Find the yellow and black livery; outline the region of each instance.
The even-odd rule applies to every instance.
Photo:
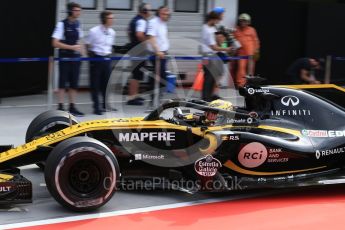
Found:
[[[331,177],[341,175],[345,160],[345,114],[343,98],[344,92],[343,88],[333,85],[320,86],[248,86],[238,91],[245,101],[245,106],[235,107],[232,103],[220,100],[209,103],[198,100],[173,100],[161,105],[145,117],[103,119],[79,123],[74,117],[64,111],[48,111],[35,118],[29,126],[26,136],[26,144],[13,148],[4,149],[0,153],[0,185],[15,179],[10,170],[23,165],[36,164],[44,169],[46,184],[53,197],[65,207],[78,211],[89,211],[104,205],[112,196],[120,184],[126,184],[127,179],[140,181],[145,179],[164,178],[168,181],[195,181],[198,186],[188,190],[182,183],[172,188],[184,191],[227,191],[236,189],[271,187],[280,187],[319,184],[320,176]],[[231,187],[234,176],[241,180],[242,186],[238,188]],[[221,186],[207,186],[211,182],[219,182]],[[210,123],[208,117],[209,113],[216,114]]]

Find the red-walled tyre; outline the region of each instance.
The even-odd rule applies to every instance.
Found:
[[[80,212],[87,211],[91,211],[97,209],[107,203],[112,197],[116,190],[116,187],[120,172],[118,163],[115,156],[107,146],[97,140],[87,137],[75,137],[62,142],[56,146],[48,157],[45,169],[45,179],[48,189],[53,197],[63,206],[71,210]]]

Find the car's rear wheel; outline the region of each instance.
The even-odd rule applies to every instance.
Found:
[[[118,163],[115,156],[107,146],[97,140],[87,137],[75,137],[64,141],[57,145],[48,157],[45,170],[45,179],[48,189],[53,197],[63,206],[74,211],[89,211],[94,210],[102,206],[108,202],[116,191],[116,185],[120,172]]]
[[[77,124],[78,122],[74,116],[66,112],[57,110],[50,110],[52,111],[47,111],[42,113],[35,118],[30,124],[27,130],[25,139],[27,143],[33,140],[51,133],[53,133],[68,127],[71,124]],[[36,164],[42,169],[44,169],[45,161],[40,162]]]

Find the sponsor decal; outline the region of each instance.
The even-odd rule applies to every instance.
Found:
[[[293,180],[294,179],[294,175],[290,175],[286,177],[290,180]]]
[[[269,154],[268,155],[267,163],[284,163],[289,161],[291,157],[292,158],[299,158],[297,155],[289,153],[290,152],[286,152],[281,148],[269,148],[268,151]]]
[[[259,166],[263,164],[264,162],[269,163],[285,163],[289,161],[289,154],[284,152],[281,148],[267,148],[262,144],[257,142],[253,142],[253,143],[248,144],[243,147],[238,155],[238,159],[240,163],[244,166],[248,168],[254,168]]]
[[[118,140],[121,142],[125,142],[142,141],[140,142],[149,141],[175,141],[175,132],[144,132],[138,133],[132,132],[134,133],[119,133]]]
[[[269,153],[281,153],[282,152],[282,148],[270,148],[269,151]]]
[[[273,111],[272,109],[271,114],[273,116],[309,116],[311,115],[311,111],[307,109],[300,109],[296,110],[277,110]]]
[[[277,110],[272,110],[271,113],[272,116],[309,116],[311,115],[311,111],[308,109],[281,109]],[[298,97],[290,95],[282,97],[281,100],[281,104],[287,107],[294,107],[300,104],[300,101]]]
[[[286,180],[287,178],[282,176],[280,177],[275,177],[274,176],[273,181],[277,181]]]
[[[54,140],[58,138],[62,137],[66,135],[64,131],[57,131],[59,132],[49,134],[45,136],[45,137],[47,141]],[[23,145],[24,149],[27,148],[25,145]]]
[[[156,152],[137,152],[133,155],[135,156],[135,160],[163,160],[165,159],[165,155],[161,154],[159,154]]]
[[[229,117],[226,121],[226,123],[237,124],[237,123],[241,124],[246,123],[250,124],[253,123],[254,119],[253,121],[253,118],[250,117],[246,119],[235,119],[231,118],[230,120]]]
[[[135,160],[142,160],[142,154],[135,154]]]
[[[256,93],[268,93],[269,91],[269,89],[265,89],[259,88],[261,89],[248,88],[248,94],[252,95]]]
[[[272,182],[272,179],[274,183],[275,182],[284,180],[285,181],[290,180],[288,181],[293,181],[294,177],[294,175],[290,174],[292,175],[284,176],[280,176],[271,178],[267,178],[263,177],[257,179],[257,181],[263,183],[268,182]]]
[[[249,124],[253,123],[253,118],[247,118],[247,123],[249,123]]]
[[[11,190],[11,186],[0,186],[0,192],[9,192]]]
[[[267,161],[269,163],[283,163],[288,162],[289,158],[285,157],[282,157],[278,154],[269,154],[269,157]]]
[[[287,153],[283,152],[282,148],[272,148],[268,149],[269,154],[268,157],[267,162],[270,163],[284,163],[289,161],[289,158]]]
[[[241,140],[240,139],[240,136],[238,135],[225,135],[227,136],[222,136],[222,140],[237,141]]]
[[[320,159],[322,157],[338,154],[345,153],[345,147],[340,147],[342,148],[338,148],[329,150],[316,150],[315,157],[316,155],[316,159]]]
[[[281,99],[281,103],[285,106],[293,106],[293,107],[298,105],[300,101],[298,97],[290,95],[286,96],[285,96]]]
[[[227,122],[228,123],[246,123],[246,119],[232,119],[234,118],[230,119],[228,117]]]
[[[344,137],[345,135],[345,130],[337,130],[339,131],[331,130],[307,130],[305,129],[301,131],[301,134],[305,136],[312,137],[319,137],[323,138],[330,137]]]
[[[209,177],[215,176],[219,168],[223,167],[222,166],[220,161],[212,156],[213,155],[207,155],[207,156],[200,159],[195,162],[194,168],[195,170],[200,176]]]
[[[258,142],[253,142],[244,146],[241,150],[238,155],[238,159],[240,163],[244,166],[248,168],[254,168],[259,166],[263,164],[266,160],[268,156],[268,153],[266,147],[262,144]]]

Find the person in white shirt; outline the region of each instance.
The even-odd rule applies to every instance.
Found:
[[[217,33],[216,24],[222,19],[217,13],[212,11],[207,15],[206,22],[203,26],[202,31],[202,45],[201,49],[204,56],[210,58],[210,60],[203,60],[204,80],[202,92],[202,99],[206,101],[210,101],[220,98],[216,95],[214,95],[214,92],[217,80],[220,78],[223,73],[223,63],[221,59],[215,60],[218,56],[217,57],[217,52],[225,52],[229,53],[232,49],[232,47],[224,48],[220,47],[217,43],[216,38],[216,31]]]
[[[155,17],[149,21],[147,34],[148,38],[148,49],[152,54],[155,58],[154,57],[153,64],[155,70],[156,68],[156,58],[158,58],[160,64],[159,68],[160,70],[159,74],[160,80],[160,86],[162,87],[166,79],[167,60],[165,57],[167,54],[170,47],[170,43],[168,37],[168,27],[167,23],[170,17],[170,11],[167,6],[163,6],[158,9],[156,17]],[[155,78],[150,78],[150,85],[151,89],[154,89],[155,82]],[[153,100],[154,95],[151,93],[151,97]]]
[[[113,46],[115,42],[116,32],[110,27],[113,25],[114,17],[113,13],[109,11],[103,11],[100,15],[101,20],[102,24],[94,27],[90,29],[88,36],[86,41],[90,57],[97,58],[104,58],[109,57],[112,53]],[[111,60],[106,60],[104,61],[90,61],[90,83],[91,93],[93,104],[94,114],[98,115],[102,115],[106,110],[106,91],[111,72]],[[99,100],[99,93],[102,97],[102,105],[100,105]]]
[[[59,49],[59,58],[79,58],[81,54],[82,48],[80,41],[83,35],[78,19],[81,14],[81,5],[72,2],[67,4],[68,17],[64,20],[57,23],[56,27],[52,35],[52,46]],[[59,76],[58,105],[58,110],[64,111],[64,104],[65,92],[68,87],[68,92],[70,105],[69,108],[69,112],[76,116],[83,116],[84,114],[76,109],[75,105],[75,101],[77,93],[80,69],[80,61],[60,61],[59,66]]]

